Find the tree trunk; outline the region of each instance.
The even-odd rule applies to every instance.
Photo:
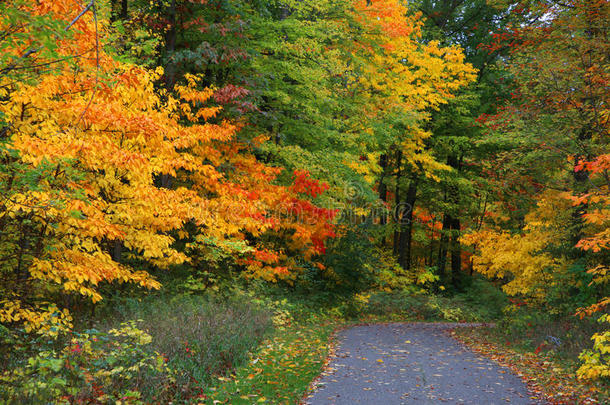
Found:
[[[160,181],[160,186],[163,188],[171,189],[173,182],[173,176],[172,176],[169,174],[162,174],[159,179]]]
[[[449,234],[451,227],[451,216],[445,213],[443,220],[442,228],[441,233],[439,240],[439,246],[437,262],[437,268],[438,274],[441,278],[445,278],[445,274],[446,258],[448,250]]]
[[[385,210],[385,204],[387,201],[387,186],[385,180],[388,170],[387,154],[382,154],[379,159],[379,163],[381,170],[381,172],[378,189],[378,195],[380,200],[384,203],[379,214],[379,223],[382,227],[387,224],[387,214]],[[386,237],[384,233],[381,240],[381,245],[384,246],[386,245]],[[385,231],[385,229],[382,230]]]
[[[401,177],[402,151],[400,150],[396,150],[396,174],[395,197],[395,206],[393,211],[394,213],[393,217],[396,228],[394,231],[393,246],[393,252],[395,256],[398,255],[399,248],[400,232],[399,216],[400,214],[400,181]]]
[[[409,185],[404,203],[405,210],[400,221],[400,225],[401,233],[400,231],[399,256],[399,263],[403,269],[408,270],[411,268],[411,249],[412,241],[413,219],[413,212],[417,194],[418,177],[414,175]]]
[[[110,254],[111,253],[112,260],[120,264],[121,260],[123,244],[121,241],[118,240],[114,241]]]
[[[429,248],[429,252],[426,265],[431,267],[432,265],[433,267],[434,253],[434,231],[432,231],[431,234]]]
[[[461,289],[462,280],[461,263],[461,246],[459,241],[460,233],[460,220],[457,218],[451,218],[451,261],[451,265],[452,283],[454,288],[458,290]]]
[[[387,186],[385,183],[385,178],[387,177],[388,169],[387,154],[382,154],[379,159],[379,164],[382,171],[380,177],[378,189],[378,194],[379,198],[383,203],[387,202]],[[384,213],[380,217],[380,224],[384,226],[387,222],[387,217]]]
[[[166,33],[165,38],[165,51],[167,58],[165,73],[165,81],[167,91],[172,91],[175,84],[176,74],[175,64],[173,61],[177,37],[176,18],[177,20],[176,0],[172,0],[167,11],[167,17],[169,28]]]
[[[126,0],[122,0],[121,5],[121,10],[120,17],[123,21],[127,20],[128,16],[128,1]]]
[[[455,213],[459,212],[459,206],[460,200],[459,189],[454,181],[450,180],[447,185],[447,196],[446,201],[450,204],[444,215],[443,228],[443,232],[441,239],[444,243],[439,250],[439,263],[439,274],[444,275],[445,271],[447,249],[451,254],[451,274],[449,278],[453,286],[458,289],[461,282],[461,246],[459,241],[460,233],[460,221]],[[450,166],[459,174],[461,167],[461,161],[456,154],[450,154],[447,158],[447,164]],[[441,251],[444,257],[440,257]]]
[[[177,15],[176,0],[171,0],[167,12],[169,28],[165,36],[165,52],[167,59],[165,70],[165,85],[168,92],[172,91],[176,82],[176,68],[173,59],[176,45],[177,35]],[[168,174],[163,174],[159,176],[160,187],[165,188],[171,188],[173,183],[173,177]],[[126,12],[126,0],[122,0]]]

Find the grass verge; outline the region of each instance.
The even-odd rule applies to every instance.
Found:
[[[247,364],[234,370],[230,377],[217,377],[216,382],[207,387],[201,397],[202,402],[213,404],[227,403],[236,404],[268,403],[277,404],[294,404],[299,403],[313,380],[320,374],[328,356],[331,337],[338,323],[322,319],[318,322],[278,327],[272,337],[266,340],[252,354]]]

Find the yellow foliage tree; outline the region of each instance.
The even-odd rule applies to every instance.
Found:
[[[358,0],[355,5],[356,18],[365,28],[365,34],[360,42],[356,43],[354,52],[362,56],[364,62],[359,73],[359,85],[364,88],[365,111],[362,118],[374,119],[375,117],[384,119],[393,114],[402,114],[410,116],[411,120],[401,137],[397,141],[403,151],[405,159],[415,167],[422,167],[427,175],[433,176],[434,171],[448,167],[438,162],[425,151],[424,142],[431,134],[422,128],[430,109],[435,109],[454,97],[457,91],[476,79],[476,71],[471,64],[465,62],[465,55],[459,46],[442,47],[436,40],[425,43],[422,39],[422,29],[423,23],[421,13],[411,12],[404,3],[396,0]]]
[[[170,98],[163,103],[152,86],[158,74],[118,62],[100,48],[104,24],[94,18],[95,9],[77,10],[68,2],[42,2],[32,6],[30,12],[59,19],[73,34],[58,41],[59,56],[71,60],[47,75],[44,68],[33,68],[40,76],[35,83],[3,81],[2,88],[7,101],[0,106],[10,138],[6,159],[18,161],[20,169],[7,174],[0,215],[3,226],[2,242],[3,274],[0,322],[24,321],[27,329],[40,328],[48,318],[69,324],[69,316],[63,310],[60,317],[49,315],[59,310],[50,301],[56,293],[75,293],[96,302],[102,298],[96,287],[103,282],[132,282],[147,288],[159,288],[159,284],[145,271],[132,269],[111,258],[109,247],[120,242],[135,256],[161,267],[183,262],[186,257],[171,247],[173,240],[168,233],[194,217],[201,223],[210,217],[203,200],[193,191],[182,188],[172,190],[155,187],[154,178],[162,173],[173,174],[180,168],[207,169],[178,149],[185,145],[230,137],[234,128],[227,124],[184,127],[178,124],[178,111],[186,110],[188,106]],[[35,188],[29,183],[18,189],[12,187],[23,173],[36,173]],[[211,111],[201,110],[199,116],[211,115]],[[57,61],[37,61],[40,66]]]
[[[538,298],[543,298],[557,273],[565,271],[569,262],[567,258],[558,258],[548,251],[549,247],[565,238],[565,227],[569,222],[569,209],[570,203],[560,193],[548,191],[541,195],[537,207],[525,217],[525,225],[521,233],[513,234],[490,227],[464,235],[462,240],[466,245],[477,246],[477,251],[471,258],[474,270],[488,277],[503,279],[505,283],[502,288],[509,295],[527,295]]]

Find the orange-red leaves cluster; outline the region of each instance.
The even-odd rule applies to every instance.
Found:
[[[308,195],[314,198],[318,197],[320,195],[329,188],[328,184],[320,182],[316,180],[311,178],[309,172],[302,170],[294,170],[294,181],[292,186],[292,190],[296,192]]]

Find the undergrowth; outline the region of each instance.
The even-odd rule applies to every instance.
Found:
[[[372,290],[358,293],[322,292],[315,294],[263,284],[251,284],[248,289],[235,286],[221,294],[159,294],[111,301],[96,313],[94,321],[84,317],[72,333],[61,334],[54,340],[17,331],[0,330],[2,345],[0,352],[4,360],[0,382],[5,403],[23,403],[120,402],[126,404],[169,402],[180,403],[295,403],[305,394],[310,383],[320,372],[329,349],[329,342],[334,328],[361,322],[408,321],[495,322],[498,327],[481,329],[486,339],[499,347],[503,344],[524,352],[556,357],[572,371],[578,353],[590,343],[586,340],[594,331],[593,322],[550,318],[536,311],[512,305],[505,295],[487,281],[475,279],[464,293],[450,295],[431,294],[418,287],[389,291]]]

